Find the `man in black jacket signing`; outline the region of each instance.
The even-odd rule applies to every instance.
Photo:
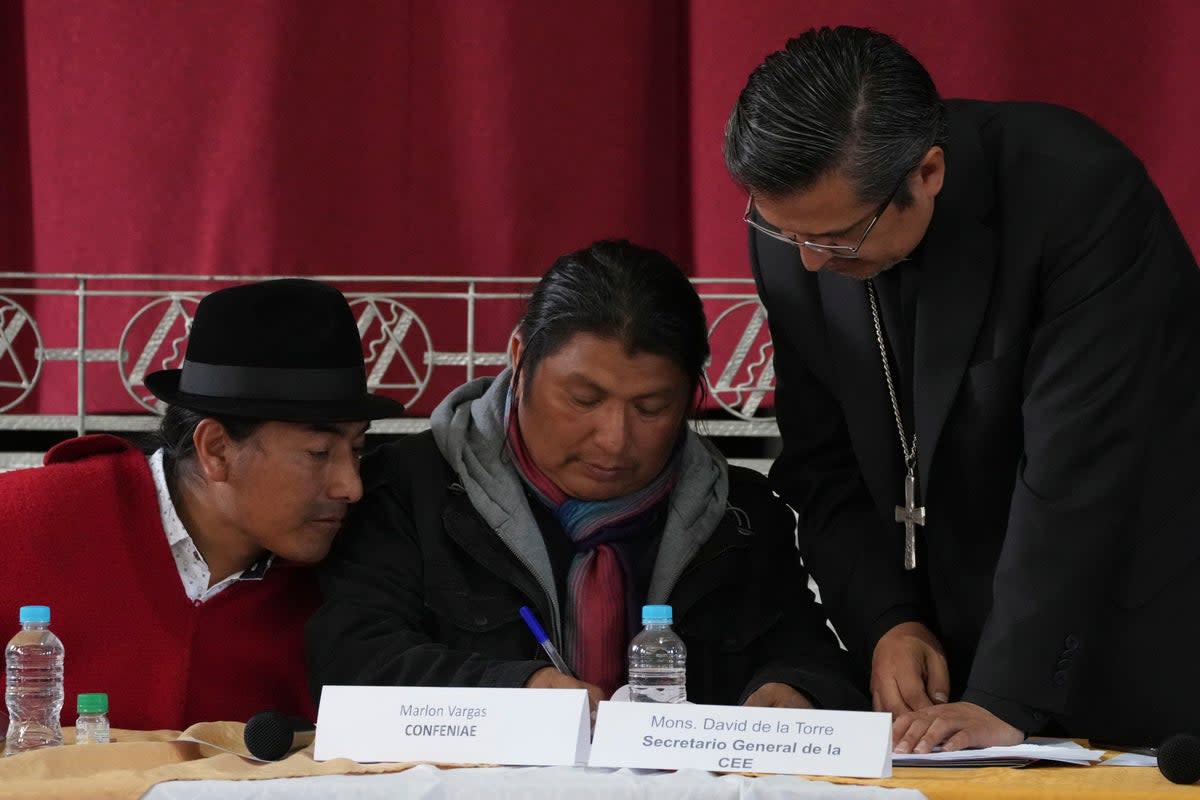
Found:
[[[611,240],[560,258],[536,287],[511,348],[514,367],[456,389],[433,413],[431,432],[401,439],[363,463],[365,493],[322,569],[325,603],[309,625],[309,668],[315,692],[324,684],[587,688],[593,705],[626,681],[626,651],[645,603],[673,605],[675,627],[687,646],[687,695],[696,702],[786,707],[866,708],[866,700],[808,588],[794,543],[794,516],[756,473],[730,467],[713,447],[689,429],[686,420],[698,397],[708,346],[703,308],[696,292],[677,266],[657,252]],[[576,678],[551,667],[518,614],[526,604],[536,611]]]
[[[771,323],[783,450],[771,473],[772,484],[799,513],[801,550],[839,634],[863,666],[870,666],[874,706],[894,714],[897,751],[1004,744],[1041,731],[1146,744],[1200,724],[1200,695],[1191,691],[1200,638],[1178,634],[1178,612],[1200,605],[1199,470],[1200,271],[1161,196],[1136,158],[1110,135],[1079,114],[1048,105],[941,100],[927,71],[891,37],[867,29],[808,30],[754,70],[728,121],[724,154],[732,176],[746,189],[752,268]]]

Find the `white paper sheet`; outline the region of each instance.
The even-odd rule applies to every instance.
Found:
[[[1046,761],[1082,765],[1098,763],[1105,751],[1088,749],[1071,740],[1034,738],[1018,745],[965,750],[949,752],[937,751],[927,754],[893,754],[893,766],[941,766],[952,767],[975,766],[1019,766],[1038,761]]]
[[[1138,753],[1133,753],[1122,753],[1101,763],[1105,766],[1146,767],[1157,767],[1157,757]]]

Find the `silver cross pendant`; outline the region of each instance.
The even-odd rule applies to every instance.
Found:
[[[925,526],[926,510],[923,506],[917,508],[915,496],[915,477],[911,469],[904,478],[905,496],[905,506],[895,506],[895,522],[905,525],[904,560],[904,570],[913,570],[916,566],[915,537],[915,525]]]

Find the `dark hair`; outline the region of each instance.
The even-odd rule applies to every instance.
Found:
[[[541,362],[558,351],[574,334],[587,333],[619,341],[629,353],[648,353],[663,356],[675,363],[688,378],[693,398],[698,399],[697,390],[703,390],[703,370],[710,353],[704,309],[698,294],[679,266],[660,252],[621,240],[604,240],[558,258],[535,287],[518,327],[523,347],[516,374],[532,378]]]
[[[263,420],[204,413],[175,405],[168,405],[159,425],[158,444],[164,450],[164,472],[175,481],[189,473],[194,466],[195,448],[193,439],[196,428],[205,419],[213,419],[224,427],[232,440],[239,442],[248,439],[263,424]]]
[[[842,26],[812,29],[788,41],[784,49],[772,54],[752,72],[730,115],[725,131],[724,154],[729,174],[747,191],[778,197],[806,190],[827,174],[838,171],[850,178],[862,202],[882,202],[933,145],[946,146],[947,130],[945,107],[929,74],[921,64],[892,37],[870,29]],[[897,207],[906,208],[913,200],[906,184],[895,195]]]

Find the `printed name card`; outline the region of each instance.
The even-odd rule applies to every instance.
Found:
[[[891,776],[891,716],[884,713],[675,704],[601,702],[599,709],[588,766],[663,769],[693,768],[719,772],[753,772],[875,778]]]
[[[319,761],[345,757],[360,762],[426,761],[442,764],[489,764],[535,766],[572,766],[586,763],[589,741],[589,710],[586,692],[581,689],[513,689],[414,687],[339,686],[323,686],[316,728],[314,758]]]

